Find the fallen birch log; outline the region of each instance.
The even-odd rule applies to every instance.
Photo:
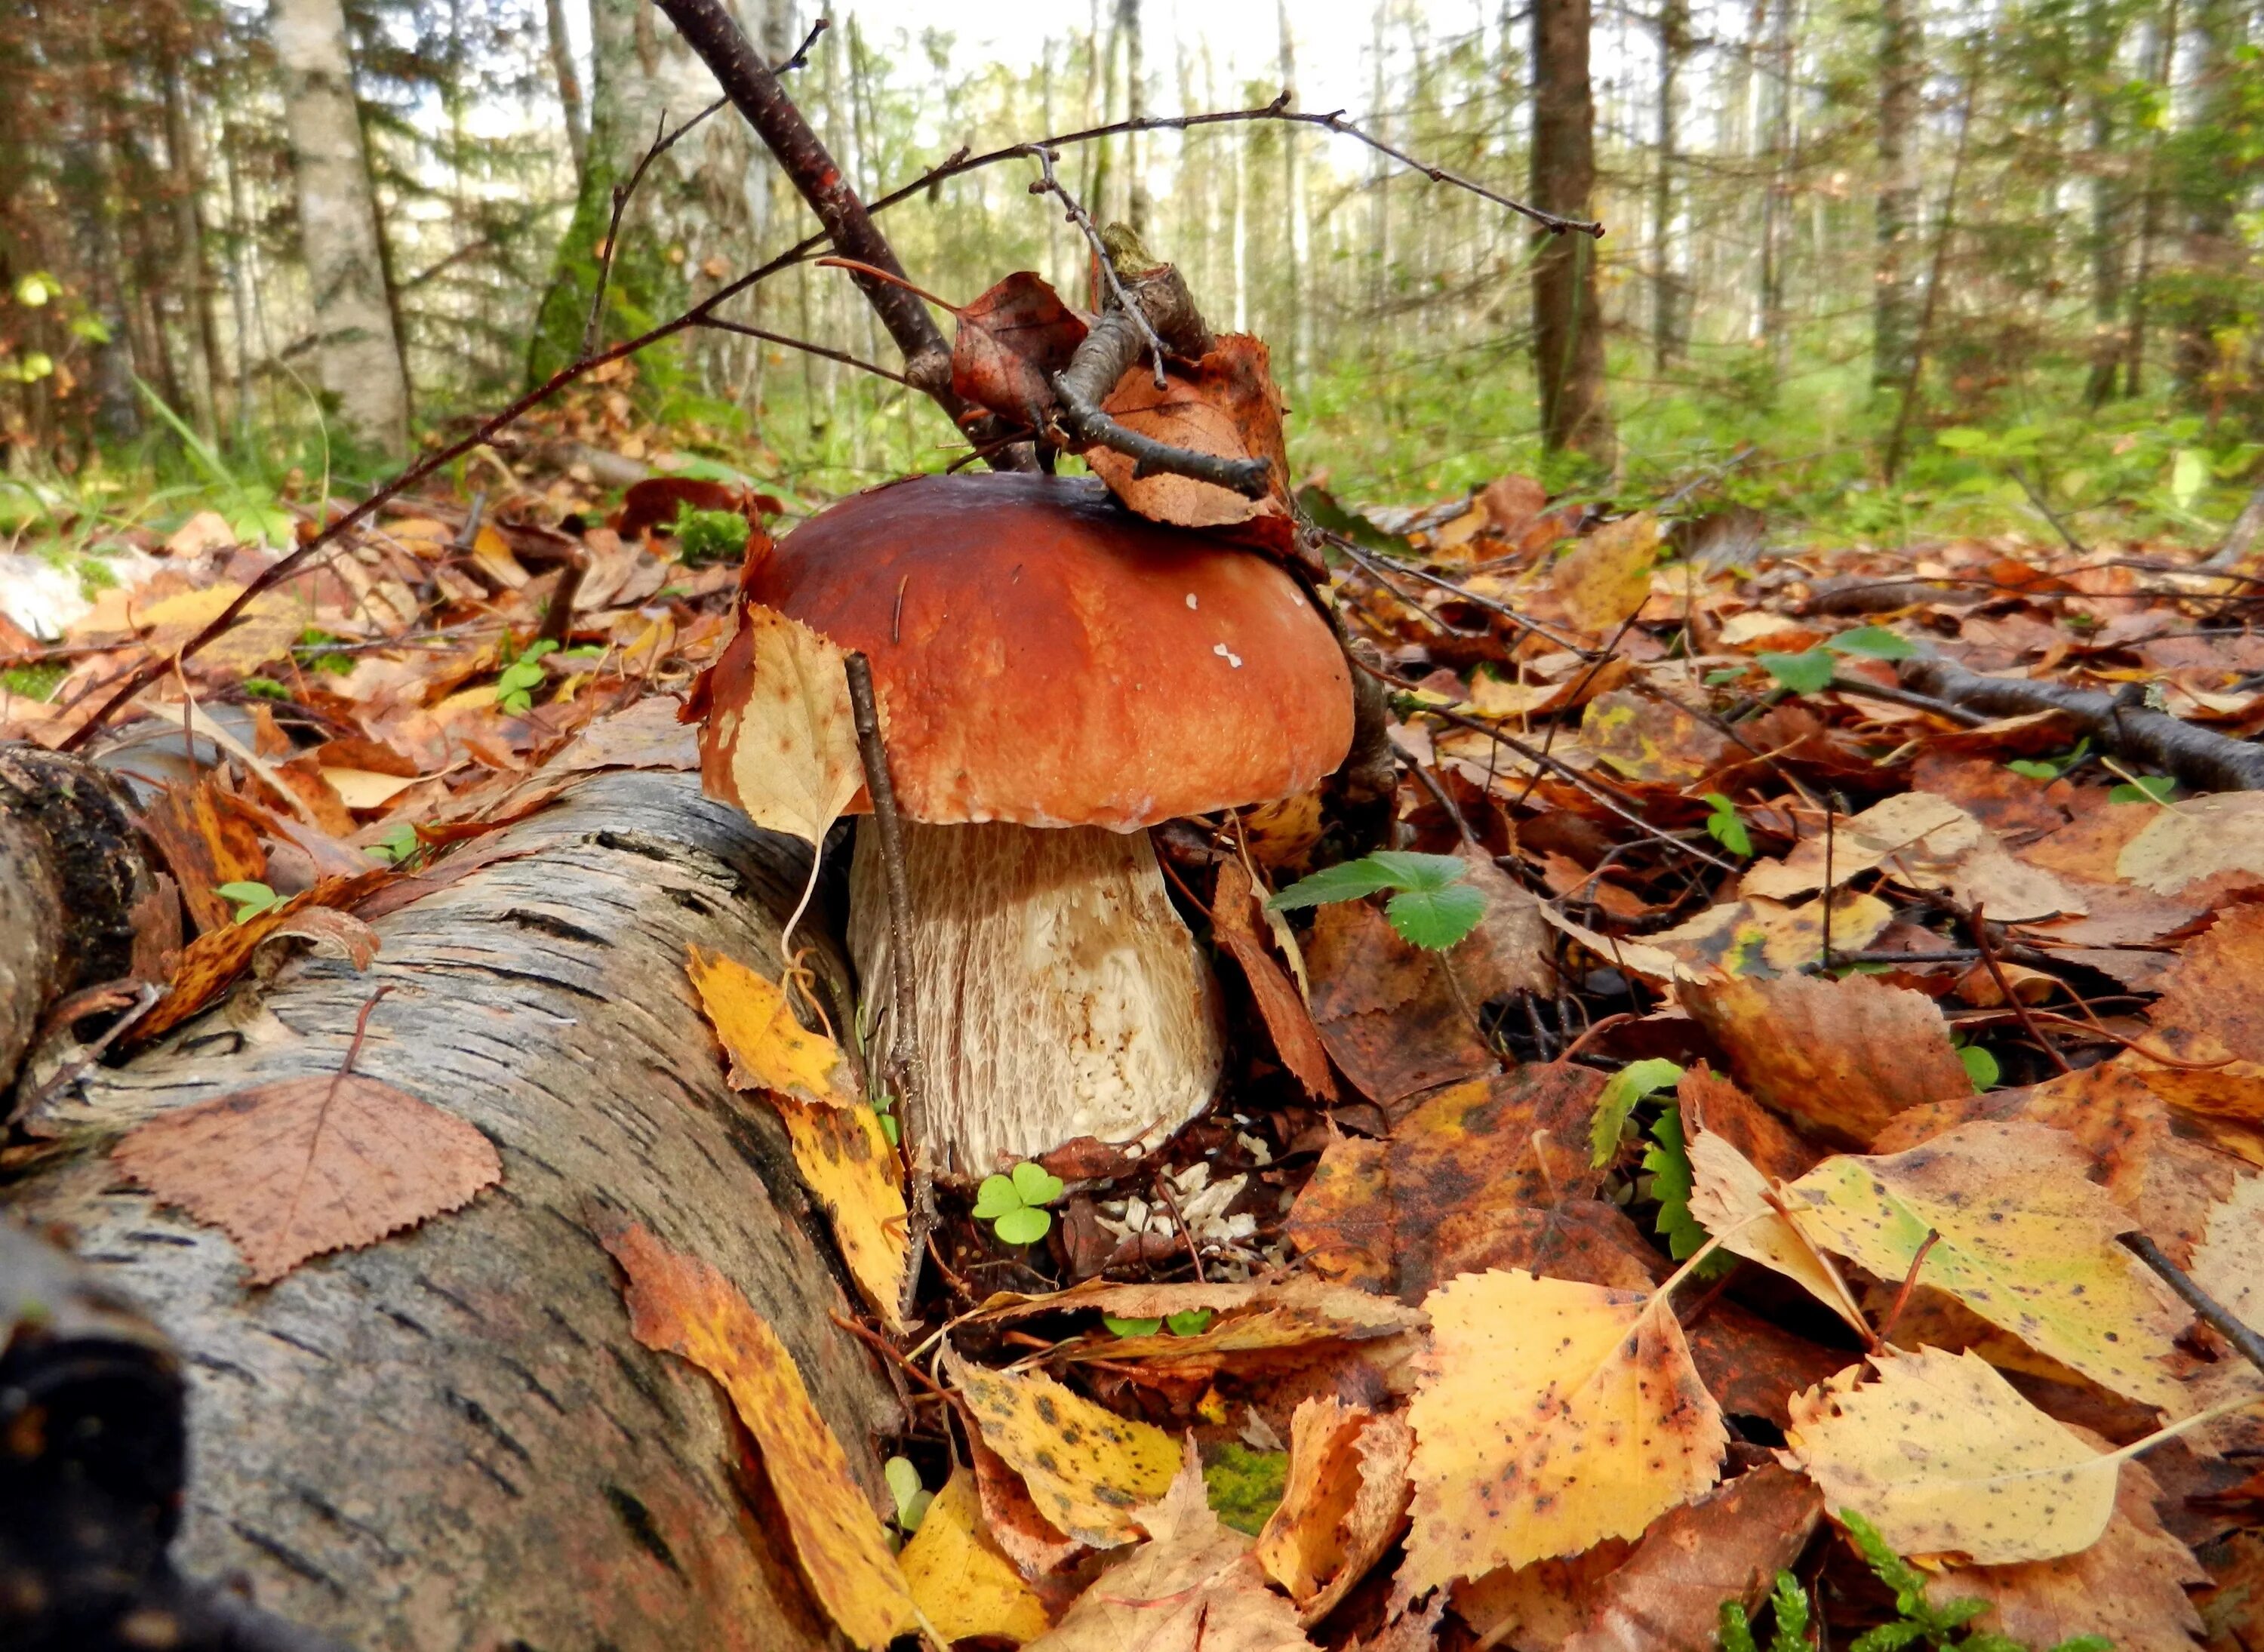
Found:
[[[93,1069],[29,1122],[53,1142],[0,1196],[19,1219],[61,1235],[112,1293],[142,1308],[179,1348],[190,1375],[191,1471],[176,1561],[189,1575],[248,1576],[260,1607],[366,1650],[533,1647],[815,1648],[831,1639],[804,1597],[743,1430],[712,1379],[632,1339],[615,1265],[592,1232],[596,1212],[615,1214],[722,1270],[776,1329],[877,1503],[882,1489],[870,1436],[893,1419],[895,1399],[861,1347],[828,1318],[850,1310],[819,1216],[808,1206],[780,1126],[760,1101],[733,1093],[684,974],[693,943],[777,975],[777,917],[800,894],[808,851],[701,798],[695,776],[631,771],[591,776],[548,808],[472,845],[486,864],[375,922],[382,946],[370,969],[302,957],[117,1069]],[[504,1177],[467,1206],[366,1249],[317,1257],[270,1287],[248,1288],[236,1247],[126,1182],[109,1154],[125,1130],[169,1110],[258,1083],[337,1071],[364,1005],[387,984],[354,1069],[470,1121],[498,1148]],[[816,965],[841,982],[837,953]]]

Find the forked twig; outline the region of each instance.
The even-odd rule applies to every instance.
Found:
[[[2196,1314],[2227,1340],[2229,1344],[2260,1372],[2264,1372],[2264,1337],[2239,1320],[2181,1270],[2143,1232],[2121,1235],[2120,1243],[2141,1259],[2173,1289]]]

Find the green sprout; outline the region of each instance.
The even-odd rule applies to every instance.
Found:
[[[1485,894],[1464,881],[1469,866],[1458,858],[1398,851],[1382,851],[1314,873],[1272,897],[1268,909],[1280,911],[1360,899],[1386,890],[1396,891],[1384,910],[1394,929],[1411,944],[1431,950],[1451,948],[1471,933],[1488,909]]]
[[[981,1184],[972,1214],[979,1220],[990,1221],[997,1236],[1006,1244],[1027,1245],[1043,1240],[1052,1224],[1052,1217],[1044,1207],[1061,1196],[1064,1183],[1034,1163],[1025,1161],[1012,1166],[1010,1173],[988,1176]]]
[[[216,887],[214,892],[235,906],[234,923],[241,924],[281,903],[283,897],[265,882],[244,880],[227,883]]]

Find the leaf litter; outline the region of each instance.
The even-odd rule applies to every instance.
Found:
[[[1870,1498],[1945,1598],[1986,1599],[1985,1627],[2038,1645],[2090,1633],[2141,1650],[2189,1643],[2191,1589],[2222,1636],[2264,1615],[2253,1515],[2210,1514],[2182,1471],[2103,1473],[2086,1419],[2115,1406],[2176,1419],[2260,1387],[2215,1333],[2182,1323],[2118,1244],[2140,1229],[2252,1325],[2263,1160],[2264,815],[2250,795],[2166,789],[2047,712],[1971,721],[1895,690],[1903,654],[1997,676],[2162,687],[2195,727],[2238,739],[2264,731],[2264,699],[2235,655],[2246,588],[2139,546],[2136,577],[2098,554],[1996,541],[1794,551],[1759,568],[1680,558],[1715,492],[1649,511],[1564,502],[1512,477],[1427,511],[1300,503],[1361,536],[1329,578],[1349,634],[1377,649],[1397,774],[1365,826],[1332,795],[1158,834],[1166,867],[1247,989],[1219,1105],[1149,1159],[1063,1162],[1045,1237],[1011,1247],[948,1200],[918,1315],[963,1318],[937,1372],[976,1419],[930,1544],[1010,1569],[982,1634],[1092,1637],[1168,1619],[1207,1644],[1246,1617],[1250,1644],[1421,1647],[1498,1629],[1512,1646],[1703,1644],[1706,1597],[1758,1611],[1777,1566],[1875,1588],[1850,1545],[1810,1528]],[[673,704],[747,627],[729,565],[685,557],[670,525],[688,476],[615,508],[588,472],[510,456],[475,528],[468,499],[403,500],[274,602],[154,687],[104,757],[131,786],[183,909],[145,967],[165,995],[120,1047],[174,1031],[308,936],[311,910],[375,920],[480,864],[479,837],[599,768],[696,763]],[[349,1077],[317,1129],[300,1093],[155,1119],[120,1148],[127,1170],[234,1235],[257,1278],[460,1206],[486,1170],[438,1147],[446,1127]],[[737,1002],[709,1006],[742,1081],[773,1094],[847,1272],[885,1333],[906,1253],[896,1145],[819,1030]],[[126,668],[170,649],[280,552],[231,534],[96,529],[141,551],[133,587],[33,641],[65,665],[51,692],[8,699],[9,736],[59,743]],[[795,765],[736,764],[752,805],[815,841],[862,783],[824,653],[772,636],[801,685],[777,709]],[[1266,912],[1269,894],[1377,847],[1462,859],[1484,906],[1469,937],[1437,953],[1395,931],[1382,892],[1304,912]],[[1220,357],[1120,388],[1119,417],[1235,453],[1278,453],[1278,409],[1259,353],[1223,339]],[[990,402],[1028,396],[1085,322],[1020,277],[961,315],[967,369]],[[2030,1439],[2086,1492],[2012,1540],[1986,1533],[1998,1468],[1949,1460],[1975,1435],[2003,1451]],[[1120,1337],[1058,1293],[1106,1273],[1116,1289],[1262,1290],[1198,1330]],[[638,425],[621,363],[548,415],[558,435],[688,464],[707,434]],[[1207,1525],[1182,1440],[1212,1467],[1230,1445],[1284,1476],[1281,1503],[1256,1545]],[[231,1208],[249,1127],[343,1190],[319,1224]],[[1554,1436],[1632,1370],[1644,1474],[1586,1484]],[[910,1621],[867,1504],[831,1602],[867,1645]],[[1215,513],[1277,554],[1281,507],[1123,479],[1158,515]],[[1864,1397],[1921,1372],[1987,1425],[1908,1430]],[[1832,594],[1852,578],[1966,593],[1847,622]],[[1601,1129],[1596,1102],[1615,1074],[1655,1061],[1682,1069],[1680,1083],[1643,1089]],[[1506,1468],[1575,1480],[1545,1511],[1478,1494]],[[696,508],[794,516],[818,502],[759,494],[744,472]],[[1708,1237],[1767,1265],[1707,1265],[1663,1302],[1657,1282]],[[1089,1576],[1096,1545],[1209,1602],[1185,1622],[1128,1564]],[[1290,1302],[1317,1282],[1430,1322]],[[1549,1366],[1531,1331],[1545,1321],[1580,1347],[1586,1373]],[[2115,574],[2114,633],[2085,625],[2084,583]],[[238,924],[220,886],[263,884],[276,902]],[[543,609],[575,562],[585,569],[562,628]],[[2180,1463],[2255,1440],[2190,1431]],[[1896,1301],[1949,1348],[1905,1347]],[[1029,1313],[969,1320],[1003,1286]],[[373,1140],[415,1118],[415,1152]],[[1107,1434],[1106,1462],[1062,1454]],[[1600,1428],[1567,1437],[1609,1460]]]

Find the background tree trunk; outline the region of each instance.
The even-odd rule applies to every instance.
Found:
[[[547,43],[567,139],[578,182],[586,171],[589,130],[589,119],[566,19],[563,0],[546,0]]]
[[[278,60],[284,76],[287,123],[297,182],[300,232],[316,318],[318,372],[323,389],[335,399],[345,427],[361,443],[391,459],[407,453],[408,392],[386,289],[370,178],[356,106],[343,10],[338,0],[272,0],[272,20]]]
[[[776,975],[777,917],[800,894],[807,851],[702,798],[693,775],[635,772],[595,775],[528,820],[464,848],[480,866],[375,923],[383,947],[366,975],[330,960],[301,960],[41,1113],[36,1125],[55,1145],[8,1193],[18,1216],[69,1234],[72,1250],[175,1338],[191,1366],[192,1471],[178,1563],[192,1576],[247,1575],[262,1606],[372,1652],[508,1646],[816,1649],[831,1640],[802,1596],[742,1430],[711,1379],[631,1339],[616,1269],[592,1234],[592,1217],[613,1212],[722,1270],[777,1330],[868,1489],[883,1501],[871,1432],[892,1423],[895,1402],[861,1347],[827,1318],[852,1311],[775,1117],[759,1100],[731,1092],[684,972],[693,943]],[[152,1115],[258,1083],[337,1070],[362,1005],[388,982],[356,1068],[469,1119],[497,1145],[504,1178],[465,1208],[366,1249],[316,1259],[270,1288],[249,1290],[231,1243],[124,1185],[107,1156],[120,1133]],[[840,994],[838,953],[825,953],[819,968]]]
[[[1651,280],[1653,362],[1661,372],[1681,359],[1687,339],[1684,313],[1689,283],[1675,239],[1682,195],[1679,154],[1683,96],[1680,82],[1691,49],[1690,0],[1661,0],[1658,21],[1658,71],[1656,90],[1656,156],[1651,206],[1653,237]]]
[[[1595,243],[1585,234],[1542,235],[1534,265],[1535,350],[1544,445],[1549,450],[1580,452],[1607,468],[1615,460],[1616,445],[1604,392],[1604,339],[1595,270]],[[1592,17],[1589,0],[1534,0],[1534,100],[1531,203],[1562,217],[1589,218],[1594,181],[1594,109],[1590,76]]]
[[[1918,301],[1917,247],[1921,179],[1920,116],[1923,80],[1921,0],[1882,0],[1878,70],[1879,89],[1877,150],[1880,172],[1875,199],[1876,255],[1875,269],[1873,383],[1900,386],[1909,377],[1916,327]]]

